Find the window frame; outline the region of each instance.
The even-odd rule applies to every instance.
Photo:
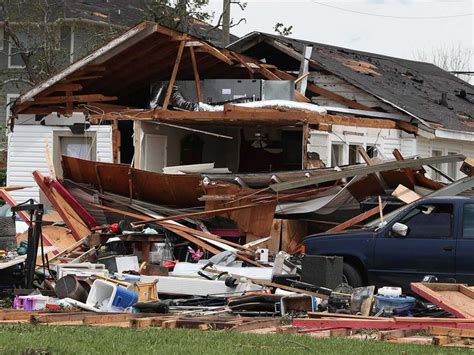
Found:
[[[464,232],[465,214],[465,210],[466,206],[470,205],[474,206],[474,202],[470,203],[464,203],[462,209],[462,217],[461,234],[461,238],[459,239],[466,240],[470,240],[474,241],[474,234],[472,238],[465,238],[464,236]]]
[[[5,127],[8,127],[10,116],[11,118],[11,113],[10,111],[11,107],[10,102],[11,104],[11,99],[17,99],[21,95],[17,93],[7,93],[6,98],[5,108],[6,112],[5,119]]]
[[[455,218],[455,210],[456,206],[452,203],[423,203],[417,205],[412,209],[411,209],[400,218],[399,217],[398,222],[404,224],[408,226],[404,220],[408,215],[417,209],[421,210],[421,206],[432,206],[447,205],[451,206],[451,214],[450,229],[449,236],[445,237],[429,238],[422,238],[418,237],[414,238],[410,238],[410,230],[407,235],[405,239],[412,239],[435,240],[452,240],[456,239],[454,231],[455,223],[454,216]],[[414,214],[411,218],[415,217]]]
[[[12,59],[12,43],[10,40],[8,43],[8,68],[11,69],[25,69],[26,67],[26,65],[13,65],[11,61]]]

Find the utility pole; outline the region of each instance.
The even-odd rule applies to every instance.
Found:
[[[223,0],[223,5],[222,26],[222,41],[224,46],[228,45],[230,41],[230,18],[231,18],[230,14],[231,0]]]

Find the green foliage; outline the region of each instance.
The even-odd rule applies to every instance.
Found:
[[[269,335],[247,334],[233,332],[205,331],[177,329],[171,330],[143,329],[75,326],[39,326],[23,325],[9,326],[3,325],[0,329],[0,353],[5,354],[37,353],[46,352],[50,354],[207,354],[359,354],[430,354],[471,353],[468,350],[398,344],[368,340],[354,340],[342,338],[319,339],[304,335],[273,334]]]
[[[182,31],[187,31],[189,23],[191,17],[201,21],[208,21],[211,19],[212,15],[205,10],[210,0],[179,0],[175,1],[171,0],[144,0],[145,14],[146,18],[159,23],[168,27]]]
[[[288,36],[292,34],[293,26],[285,26],[283,25],[285,24],[277,22],[274,27],[274,31],[278,33],[279,35],[284,36]]]

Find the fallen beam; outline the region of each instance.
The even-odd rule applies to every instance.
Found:
[[[323,182],[334,181],[345,178],[361,175],[366,175],[381,172],[406,168],[418,168],[430,164],[438,164],[450,162],[461,161],[465,159],[465,155],[460,154],[459,154],[445,156],[397,161],[388,162],[372,166],[369,166],[347,169],[340,171],[319,176],[310,177],[303,180],[299,180],[280,183],[275,184],[271,186],[271,189],[276,192],[323,183]]]

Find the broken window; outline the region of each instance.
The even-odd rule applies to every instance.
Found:
[[[378,151],[376,145],[373,145],[367,144],[366,148],[367,156],[368,154],[369,158],[373,158],[378,156]]]
[[[358,150],[361,145],[354,144],[350,144],[352,145],[349,145],[349,165],[354,165],[360,162],[359,159],[359,155]]]
[[[343,145],[341,144],[332,144],[331,147],[331,165],[334,167],[343,165]]]
[[[441,164],[437,163],[439,164],[432,164],[432,165],[435,169],[433,169],[432,170],[432,178],[437,181],[440,181],[441,179],[441,174],[435,170],[436,169],[439,170],[441,170]],[[439,157],[443,155],[443,152],[440,150],[432,150],[432,157]]]

